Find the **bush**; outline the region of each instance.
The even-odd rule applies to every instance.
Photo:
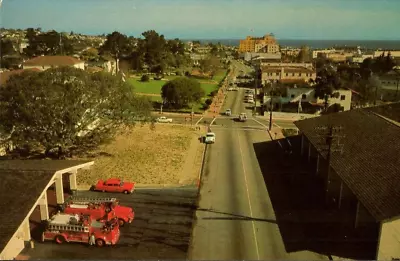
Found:
[[[212,99],[206,99],[205,104],[210,105],[212,104]]]
[[[208,110],[210,107],[210,105],[209,105],[205,103],[204,102],[202,109],[204,110]]]
[[[154,80],[161,80],[163,77],[163,75],[158,75],[154,77]]]
[[[148,75],[144,74],[143,76],[142,74],[141,81],[144,82],[148,82],[150,79]]]
[[[210,95],[212,97],[216,96],[216,95],[218,92],[219,91],[215,90],[211,92]]]
[[[289,129],[282,129],[282,132],[285,137],[294,136],[298,135],[298,133],[297,129],[291,129],[287,128]]]

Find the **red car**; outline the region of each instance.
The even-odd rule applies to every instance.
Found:
[[[104,180],[106,181],[100,180],[98,181],[97,184],[92,187],[92,190],[96,191],[109,192],[121,192],[127,194],[129,194],[133,192],[135,187],[135,183],[133,182],[125,182],[119,179],[115,178],[110,178],[112,179]]]

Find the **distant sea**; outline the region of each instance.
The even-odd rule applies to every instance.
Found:
[[[284,39],[277,39],[279,44],[284,47],[289,47],[298,48],[305,45],[313,49],[320,49],[333,47],[338,46],[349,46],[353,47],[355,46],[359,46],[363,49],[374,50],[379,49],[396,50],[400,50],[400,40],[306,40]],[[194,39],[204,43],[210,43],[210,42],[215,44],[219,42],[225,45],[235,46],[239,46],[240,39]],[[192,40],[186,39],[181,39],[184,41],[190,41]]]

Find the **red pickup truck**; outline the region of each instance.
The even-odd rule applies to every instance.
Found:
[[[122,193],[129,194],[133,192],[135,187],[135,183],[133,182],[125,182],[119,179],[115,178],[110,178],[112,179],[103,180],[99,180],[96,185],[92,186],[92,190],[96,191],[109,192],[118,192]]]

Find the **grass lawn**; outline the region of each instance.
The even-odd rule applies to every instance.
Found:
[[[221,70],[219,71],[213,76],[212,80],[214,80],[218,82],[219,83],[225,76],[227,72],[227,70]]]
[[[136,79],[130,79],[128,80],[134,87],[135,92],[139,93],[148,94],[160,94],[162,86],[166,83],[166,81],[158,80],[151,80],[148,82],[141,82]],[[218,85],[216,84],[205,83],[201,83],[201,87],[205,90],[206,94],[207,95],[214,90],[218,89]]]
[[[91,170],[82,170],[77,177],[78,183],[89,185],[93,184],[99,179],[104,179],[116,177],[142,184],[177,184],[183,180],[188,184],[192,184],[196,181],[199,167],[201,164],[201,156],[197,166],[193,166],[196,171],[185,173],[182,171],[187,154],[194,138],[198,138],[198,133],[190,130],[188,127],[163,124],[155,124],[155,129],[150,129],[150,125],[142,125],[138,124],[134,127],[132,127],[117,135],[116,139],[109,144],[101,146],[99,149],[91,153],[93,157],[83,158],[96,161]]]

